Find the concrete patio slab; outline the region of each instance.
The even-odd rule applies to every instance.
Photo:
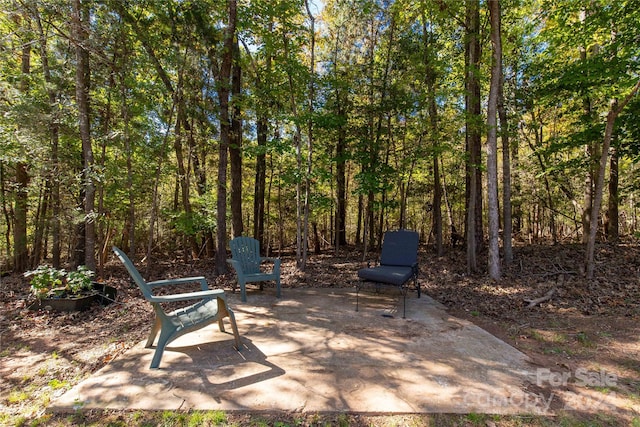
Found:
[[[402,319],[402,299],[394,288],[380,293],[364,291],[360,293],[359,311],[355,312],[355,290],[346,288],[284,289],[282,299],[275,299],[273,289],[267,288],[264,292],[250,290],[247,303],[241,303],[238,294],[228,296],[229,303],[235,313],[242,340],[240,353],[232,347],[232,335],[219,332],[216,324],[184,336],[168,345],[158,370],[148,369],[154,349],[145,349],[141,343],[129,350],[55,401],[49,408],[55,411],[66,411],[81,408],[160,410],[186,409],[376,413],[546,413],[544,399],[525,390],[533,371],[525,355],[473,324],[450,316],[441,305],[425,295],[418,299],[413,292],[407,298],[407,319]]]

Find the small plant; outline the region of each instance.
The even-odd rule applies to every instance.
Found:
[[[67,282],[66,280],[67,287],[73,295],[81,292],[84,290],[88,290],[92,289],[92,278],[94,275],[93,271],[89,270],[86,266],[82,265],[77,267],[76,271],[69,272],[67,275]]]
[[[37,298],[44,298],[54,289],[61,287],[66,273],[64,269],[56,269],[50,266],[42,265],[35,270],[26,272],[24,277],[28,277],[32,276],[30,283],[32,292]]]
[[[30,271],[25,273],[25,277],[31,277],[30,283],[32,293],[39,299],[50,297],[59,297],[66,294],[71,295],[75,295],[79,294],[83,291],[92,289],[92,278],[95,274],[85,266],[78,266],[75,271],[68,272],[63,269],[57,269],[47,265],[41,265],[36,270]]]

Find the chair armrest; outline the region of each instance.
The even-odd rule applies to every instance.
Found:
[[[158,281],[147,282],[147,285],[151,287],[156,287],[170,285],[176,285],[190,283],[199,282],[201,286],[202,291],[206,291],[209,290],[207,282],[205,277],[201,276],[197,276],[193,277],[188,277],[172,279],[156,280]]]
[[[281,262],[280,258],[272,257],[260,257],[260,261],[263,262],[271,262],[275,264],[279,264]]]
[[[210,299],[216,297],[225,300],[224,290],[220,289],[213,289],[215,290],[200,291],[196,292],[184,293],[169,295],[154,296],[149,299],[150,302],[161,303],[165,303],[181,301],[185,301],[199,299]]]

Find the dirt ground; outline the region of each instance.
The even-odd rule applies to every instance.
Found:
[[[503,271],[502,281],[495,283],[482,274],[467,276],[463,249],[449,248],[444,257],[438,258],[426,247],[420,253],[421,274],[420,281],[423,292],[447,306],[451,314],[471,321],[527,354],[539,368],[537,378],[530,388],[548,401],[557,417],[502,417],[476,414],[458,415],[403,415],[389,416],[358,414],[161,414],[86,411],[65,415],[47,413],[46,408],[52,400],[146,337],[153,317],[151,308],[131,284],[124,269],[112,258],[99,281],[118,288],[117,302],[104,306],[95,305],[83,312],[63,313],[28,310],[31,300],[27,279],[18,274],[0,278],[0,425],[155,425],[192,425],[196,416],[202,425],[466,425],[508,426],[517,425],[640,425],[640,244],[601,245],[597,252],[596,279],[588,281],[583,278],[580,269],[585,255],[582,245],[530,246],[515,247],[515,262]],[[283,254],[282,287],[354,287],[357,269],[363,265],[362,254],[352,248],[339,254],[331,252],[310,256],[306,272],[296,271],[292,255]],[[191,275],[205,275],[213,287],[224,287],[230,291],[234,282],[233,274],[215,277],[212,263],[200,261],[185,263],[167,258],[154,269],[151,279]],[[546,296],[550,299],[534,304],[528,302]]]

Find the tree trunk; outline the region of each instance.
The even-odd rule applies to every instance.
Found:
[[[482,243],[482,179],[480,167],[481,161],[481,135],[480,131],[481,115],[480,82],[479,74],[480,58],[480,44],[479,40],[480,34],[479,0],[466,0],[466,13],[465,80],[466,94],[465,98],[466,108],[466,148],[468,155],[468,161],[466,167],[466,188],[467,210],[466,215],[467,269],[469,273],[477,272],[477,250]]]
[[[334,242],[336,249],[347,244],[346,233],[346,208],[347,204],[346,189],[346,161],[345,156],[347,143],[346,142],[346,132],[345,125],[341,124],[338,130],[336,145],[336,202],[335,225],[335,233]],[[345,112],[341,102],[338,102],[338,115],[344,118]]]
[[[28,214],[28,187],[30,179],[28,171],[28,165],[22,161],[18,161],[15,166],[14,208],[14,220],[13,233],[14,253],[13,260],[15,272],[23,272],[28,269],[29,262],[27,238]],[[21,74],[20,89],[23,94],[27,94],[29,87],[30,61],[31,59],[31,44],[25,43],[22,48],[21,63]]]
[[[504,103],[504,74],[501,69],[501,75],[498,90],[498,104],[497,106],[500,123],[500,133],[502,144],[503,196],[502,198],[503,204],[502,208],[503,214],[503,253],[505,265],[509,265],[513,260],[513,246],[512,241],[513,227],[511,199],[512,195],[511,176],[511,156],[509,127],[507,114]]]
[[[487,124],[488,128],[487,143],[487,179],[489,230],[489,242],[488,269],[490,277],[496,281],[500,281],[499,229],[498,192],[497,153],[497,108],[500,82],[502,73],[502,58],[500,6],[499,0],[488,0],[491,28],[491,40],[493,48],[490,89],[487,111]]]
[[[261,113],[257,120],[257,125],[256,129],[257,135],[258,153],[256,157],[255,174],[254,199],[254,223],[253,236],[261,243],[261,247],[264,247],[265,215],[266,172],[266,156],[265,152],[268,134],[268,123],[266,118]]]
[[[27,227],[28,207],[28,187],[30,179],[26,164],[22,162],[18,162],[15,167],[16,171],[16,180],[15,193],[13,237],[14,245],[14,271],[19,272],[24,272],[28,267]]]
[[[226,219],[227,207],[227,177],[228,149],[231,142],[231,127],[229,105],[230,81],[233,58],[234,42],[237,18],[237,0],[228,0],[228,19],[227,26],[224,32],[224,45],[220,69],[217,74],[218,78],[217,86],[218,98],[220,109],[220,142],[218,151],[219,157],[218,162],[217,214],[216,218],[217,236],[216,269],[219,275],[226,273],[227,269],[226,261],[227,233]]]
[[[240,55],[238,43],[236,39],[233,46],[234,58],[232,69],[231,98],[232,96],[231,138],[229,149],[229,153],[231,177],[231,193],[230,198],[232,222],[232,235],[235,237],[241,236],[244,231],[242,213],[242,130],[241,107],[241,85],[242,71],[240,61]]]
[[[595,190],[594,201],[591,215],[592,219],[590,226],[590,230],[585,259],[585,274],[587,279],[593,279],[595,266],[595,247],[597,231],[597,218],[599,213],[604,191],[604,178],[608,156],[609,148],[613,135],[615,123],[616,119],[620,113],[636,94],[640,88],[640,79],[632,89],[625,99],[620,104],[616,99],[612,99],[606,122],[604,138],[602,148]]]
[[[34,6],[33,12],[40,42],[40,51],[43,75],[47,85],[49,122],[49,133],[51,148],[51,169],[48,178],[51,195],[50,199],[52,207],[51,223],[52,239],[52,263],[54,268],[60,268],[60,254],[61,250],[60,233],[60,186],[58,178],[59,172],[59,163],[58,156],[59,138],[58,109],[57,92],[52,79],[50,70],[47,43],[47,38],[44,33],[38,9]]]
[[[336,90],[336,115],[340,118],[340,122],[337,133],[335,152],[336,170],[335,178],[336,180],[336,204],[333,242],[337,251],[342,246],[347,245],[346,234],[346,211],[347,201],[346,184],[347,180],[346,167],[346,160],[345,156],[347,148],[346,111],[346,106],[348,94],[339,84]],[[337,63],[337,58],[334,57],[334,74],[336,79],[338,78]],[[335,52],[334,56],[337,56],[338,45],[336,41]]]
[[[432,144],[434,148],[433,153],[433,179],[434,183],[433,206],[433,228],[435,239],[435,247],[437,256],[443,256],[443,232],[442,209],[442,201],[443,191],[439,169],[440,161],[438,146],[440,139],[438,124],[436,97],[436,72],[431,59],[433,55],[430,51],[430,41],[427,35],[428,34],[427,19],[423,12],[422,18],[423,24],[422,28],[423,32],[423,47],[425,51],[423,60],[425,67],[425,78],[427,87],[428,107],[430,122]]]
[[[86,49],[88,38],[86,30],[89,26],[88,9],[82,5],[80,0],[72,0],[73,18],[73,32],[76,42],[76,100],[78,111],[79,132],[82,143],[83,163],[84,215],[84,265],[92,271],[96,271],[95,246],[96,237],[95,228],[95,185],[93,176],[94,160],[90,129],[90,103],[89,99],[90,77],[89,53]]]
[[[617,147],[612,147],[611,152],[609,180],[608,191],[609,189],[608,202],[607,239],[611,242],[617,242],[619,239],[619,157]]]

